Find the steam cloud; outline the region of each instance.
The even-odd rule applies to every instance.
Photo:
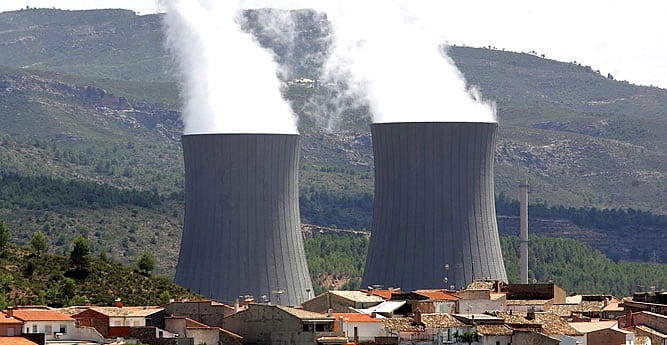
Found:
[[[164,23],[167,47],[174,55],[182,84],[184,103],[183,117],[185,134],[218,133],[272,133],[297,134],[297,121],[289,105],[282,97],[280,91],[281,84],[277,77],[277,65],[271,52],[260,47],[253,36],[241,30],[241,8],[237,1],[175,0],[163,0],[160,5],[166,13]]]
[[[495,105],[484,102],[476,89],[467,87],[464,77],[444,51],[445,36],[437,30],[436,22],[427,22],[428,14],[437,13],[441,16],[448,15],[445,6],[436,1],[404,1],[369,0],[365,1],[340,1],[337,9],[328,12],[334,29],[335,43],[326,67],[326,76],[329,80],[346,82],[349,92],[360,96],[368,102],[375,122],[495,122]]]

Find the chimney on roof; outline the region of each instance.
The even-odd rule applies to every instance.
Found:
[[[13,317],[13,313],[14,307],[8,306],[6,310],[7,310],[7,314],[9,318],[12,318]]]
[[[116,302],[116,306],[117,308],[121,308],[123,307],[123,303],[121,299],[122,298],[118,298],[114,301]]]

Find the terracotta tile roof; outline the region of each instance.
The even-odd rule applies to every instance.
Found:
[[[573,312],[578,308],[578,304],[553,304],[550,309],[549,307],[549,312],[557,315],[563,317],[570,317]]]
[[[387,300],[391,299],[392,295],[392,290],[384,290],[374,289],[373,291],[372,289],[372,294],[383,298]]]
[[[427,297],[428,299],[435,300],[444,300],[455,301],[460,299],[460,298],[448,293],[441,290],[415,290],[414,293]]]
[[[13,324],[23,324],[23,321],[17,319],[9,316],[9,315],[0,312],[0,324],[10,325]]]
[[[422,321],[427,328],[433,328],[437,329],[448,328],[465,327],[465,324],[461,322],[455,318],[450,314],[422,314]]]
[[[13,337],[0,337],[0,345],[38,345],[38,343],[34,342],[22,337],[15,336]]]
[[[561,318],[557,315],[549,312],[545,313],[535,313],[535,320],[542,325],[543,332],[550,335],[557,335],[578,336],[583,335],[575,329],[569,325],[569,323]]]
[[[494,316],[500,317],[504,319],[506,324],[516,325],[533,326],[537,326],[542,325],[538,321],[534,319],[532,320],[528,320],[525,313],[515,312],[511,314],[504,312],[496,312]]]
[[[342,317],[346,322],[363,323],[380,323],[383,321],[375,317],[370,317],[372,316],[368,314],[358,313],[334,313],[333,316],[337,321]]]
[[[476,325],[476,329],[479,334],[486,336],[511,336],[514,331],[505,325]]]
[[[424,325],[420,325],[416,324],[412,318],[403,317],[401,318],[388,318],[382,319],[382,323],[383,323],[382,327],[386,330],[406,332],[408,331],[415,332],[420,332],[425,330]]]
[[[34,309],[20,309],[12,311],[15,318],[22,320],[26,322],[35,321],[75,321],[75,319],[66,314],[56,310]]]

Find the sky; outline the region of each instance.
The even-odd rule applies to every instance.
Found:
[[[575,0],[547,1],[521,0],[487,1],[412,0],[408,11],[412,11],[428,26],[437,27],[437,31],[445,33],[443,40],[451,44],[479,47],[493,46],[499,49],[521,52],[534,51],[549,58],[565,62],[574,61],[600,71],[604,75],[611,74],[618,80],[626,80],[634,84],[651,85],[667,88],[667,27],[664,21],[667,11],[667,1],[659,0]],[[141,14],[147,14],[159,11],[155,0],[0,0],[0,11],[16,10],[27,6],[66,9],[125,8],[134,10]],[[323,3],[327,0],[284,0],[280,1],[246,0],[247,7],[281,7],[302,8],[317,2]]]

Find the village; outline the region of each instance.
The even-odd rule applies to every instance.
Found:
[[[638,291],[631,296],[620,299],[612,295],[568,293],[554,283],[511,284],[490,280],[476,280],[463,290],[433,289],[403,291],[398,288],[371,287],[354,291],[330,290],[304,302],[301,306],[285,306],[268,301],[258,302],[251,296],[240,296],[232,306],[211,300],[172,301],[162,306],[125,306],[120,298],[113,307],[81,306],[54,308],[43,306],[10,306],[0,314],[0,345],[141,344],[160,345],[323,344],[376,344],[380,345],[447,344],[518,345],[524,344],[603,345],[667,345],[667,291]]]

